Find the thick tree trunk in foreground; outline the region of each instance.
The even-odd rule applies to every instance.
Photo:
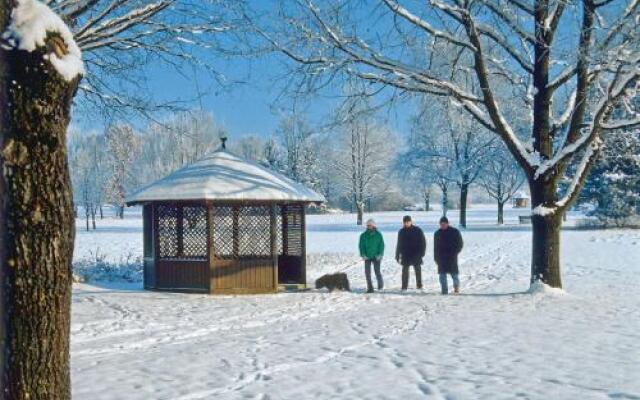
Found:
[[[534,215],[532,218],[533,231],[532,264],[532,282],[539,280],[553,287],[561,288],[562,284],[560,266],[560,234],[561,220],[556,216],[542,216]]]
[[[466,228],[466,216],[468,195],[469,185],[467,184],[462,184],[460,187],[460,208],[459,221],[459,225]]]
[[[542,205],[554,204],[555,200],[556,186],[555,181],[551,180],[547,181],[534,181],[530,186],[533,212],[532,219],[532,248],[531,281],[532,283],[539,280],[552,287],[561,288],[562,284],[560,266],[560,231],[562,223],[561,215],[559,215],[557,211],[548,213],[536,211],[536,207]]]
[[[4,52],[6,75],[1,76],[4,90],[9,106],[2,130],[2,151],[3,183],[2,202],[5,206],[0,219],[5,223],[1,246],[6,250],[1,260],[4,309],[2,324],[5,334],[3,346],[4,357],[2,367],[4,399],[70,399],[69,346],[71,280],[71,262],[74,239],[74,217],[66,150],[66,132],[69,121],[70,105],[79,81],[66,82],[43,57],[47,48],[31,52],[10,50]]]

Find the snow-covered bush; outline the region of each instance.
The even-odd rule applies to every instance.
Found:
[[[81,259],[73,264],[73,278],[74,282],[141,282],[143,278],[143,263],[141,257],[136,257],[131,253],[121,257],[117,263],[107,261],[106,253],[101,253],[99,247],[95,252],[91,252],[89,256]]]

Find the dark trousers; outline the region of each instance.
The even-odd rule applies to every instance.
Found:
[[[371,260],[367,259],[365,262],[365,272],[367,284],[367,290],[373,290],[373,286],[371,276],[371,264],[373,263],[375,275],[377,280],[378,290],[383,289],[383,281],[380,269],[381,262],[378,260]]]
[[[406,290],[408,288],[409,274],[409,269],[411,265],[402,265],[402,290]],[[418,289],[422,289],[421,266],[420,264],[413,264],[416,280],[416,286]]]

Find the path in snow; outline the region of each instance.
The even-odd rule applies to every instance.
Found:
[[[511,399],[575,399],[640,398],[640,374],[638,370],[640,330],[640,296],[636,293],[639,282],[640,238],[639,231],[567,231],[563,233],[563,263],[567,295],[521,293],[528,287],[530,232],[516,228],[500,229],[479,226],[464,232],[465,248],[461,261],[463,295],[440,297],[432,261],[424,267],[425,292],[399,293],[400,269],[388,256],[382,264],[387,288],[383,293],[363,294],[364,278],[360,264],[347,269],[354,293],[307,292],[260,296],[219,297],[141,291],[137,285],[115,287],[78,285],[74,288],[72,328],[72,365],[74,399],[279,399],[298,398]],[[355,255],[347,252],[357,239],[357,232],[341,217],[323,218],[310,217],[310,281],[321,274],[351,264]],[[394,248],[397,213],[377,216],[386,239],[389,256]]]

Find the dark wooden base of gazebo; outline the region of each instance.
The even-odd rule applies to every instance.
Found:
[[[245,203],[183,202],[159,202],[145,203],[143,210],[144,242],[144,289],[217,294],[256,294],[277,292],[280,284],[306,286],[305,223],[304,203]]]

